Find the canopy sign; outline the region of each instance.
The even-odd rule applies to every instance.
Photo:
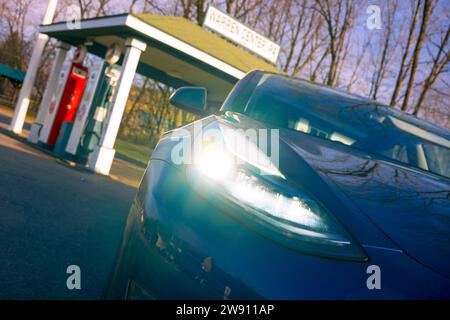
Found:
[[[246,48],[273,63],[276,63],[280,49],[280,46],[267,38],[249,28],[232,17],[226,14],[211,5],[208,8],[203,24],[203,26],[208,28],[216,32],[238,44]]]

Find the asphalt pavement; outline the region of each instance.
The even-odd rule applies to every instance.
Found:
[[[94,174],[84,169],[70,167],[60,160],[25,143],[22,138],[10,136],[4,126],[0,127],[0,299],[96,299],[101,298],[119,248],[128,210],[136,191],[136,186],[143,170],[119,160],[115,161],[113,168],[113,178]],[[78,265],[81,270],[81,290],[69,290],[65,284],[69,275],[66,272],[68,265]],[[3,115],[0,119],[3,123],[9,119]]]

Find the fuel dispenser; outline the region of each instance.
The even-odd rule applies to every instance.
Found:
[[[65,149],[65,156],[69,159],[83,164],[87,163],[90,154],[99,143],[107,124],[114,94],[118,79],[120,75],[120,67],[116,65],[121,56],[121,47],[116,44],[112,44],[106,52],[104,61],[93,62],[92,69],[86,91],[76,117],[73,128]]]
[[[109,65],[104,64],[104,70],[97,86],[97,89],[92,102],[85,125],[76,154],[76,161],[82,163],[87,163],[90,154],[99,143],[107,124],[108,116],[111,108],[112,102],[118,79],[120,74],[120,70],[118,66],[113,64]]]
[[[63,153],[63,146],[67,141],[69,135],[76,115],[77,109],[80,104],[84,91],[88,77],[89,69],[82,65],[87,51],[84,46],[80,46],[75,53],[61,97],[48,134],[46,144],[53,149],[55,153]]]
[[[88,68],[73,62],[69,75],[60,103],[58,107],[55,117],[47,142],[48,146],[54,146],[56,143],[62,129],[61,136],[65,136],[64,132],[70,131],[73,122],[75,117],[76,111],[80,103],[84,90],[88,74]]]

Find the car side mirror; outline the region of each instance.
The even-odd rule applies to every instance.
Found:
[[[181,87],[176,90],[169,98],[170,103],[175,107],[194,113],[200,115],[206,115],[206,110],[207,92],[206,88],[200,87]]]

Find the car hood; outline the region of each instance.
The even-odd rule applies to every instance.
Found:
[[[337,187],[361,210],[400,248],[406,253],[429,268],[445,276],[450,278],[450,193],[449,180],[406,167],[392,162],[376,159],[353,148],[288,129],[280,129],[280,155],[285,152],[289,153],[291,158],[299,156],[308,164],[310,170],[314,170],[320,178]],[[295,167],[299,162],[290,159],[291,167]]]

